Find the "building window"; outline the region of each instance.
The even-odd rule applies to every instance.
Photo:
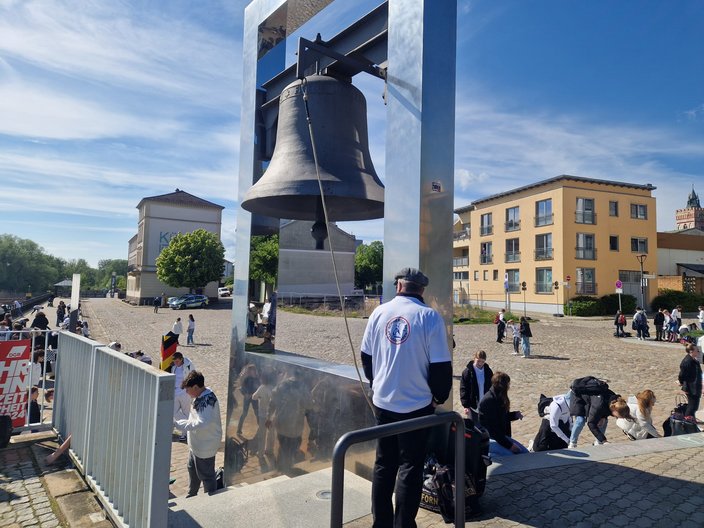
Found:
[[[582,224],[596,224],[596,214],[594,210],[594,200],[586,198],[577,198],[576,209],[576,215],[575,222]]]
[[[640,238],[632,237],[631,240],[631,252],[635,252],[648,254],[648,238]]]
[[[453,275],[453,279],[456,280],[468,280],[469,278],[469,274],[468,270],[463,272],[454,272]]]
[[[513,293],[521,291],[520,282],[520,275],[518,269],[508,269],[506,270],[508,286],[508,291]]]
[[[479,281],[479,272],[480,271],[476,270],[474,272],[474,281]]]
[[[596,275],[594,268],[576,268],[576,293],[579,295],[597,295],[597,290],[595,280]]]
[[[453,232],[453,241],[459,241],[466,240],[471,238],[471,225],[468,223],[463,224],[460,230]]]
[[[553,292],[552,272],[552,268],[536,268],[536,278],[535,293],[550,294]]]
[[[519,239],[517,238],[506,240],[506,245],[505,262],[520,262],[520,252]]]
[[[488,281],[488,270],[484,270],[483,273],[483,279],[484,281]]]
[[[618,202],[616,201],[609,201],[609,215],[613,217],[617,217],[619,216],[618,211]]]
[[[619,251],[619,237],[617,236],[610,236],[609,239],[609,249],[612,251]]]
[[[546,233],[548,234],[536,235],[536,239],[535,260],[549,260],[553,259],[552,234],[550,233]]]
[[[490,264],[493,262],[492,249],[492,242],[481,243],[480,264]]]
[[[594,260],[596,259],[595,238],[593,234],[577,233],[576,240],[576,259]]]
[[[544,200],[538,201],[536,203],[535,222],[535,226],[541,226],[553,224],[552,199],[548,199]]]
[[[499,277],[499,273],[498,270],[493,270],[492,275],[494,281],[498,281]]]
[[[490,235],[493,233],[492,213],[481,214],[480,236]]]
[[[453,267],[464,267],[469,266],[469,262],[468,249],[461,249],[461,255],[453,258]]]
[[[517,206],[506,209],[506,214],[505,231],[515,231],[520,229],[519,207]]]
[[[638,219],[647,219],[647,205],[641,204],[631,204],[630,208],[631,210],[631,218]]]

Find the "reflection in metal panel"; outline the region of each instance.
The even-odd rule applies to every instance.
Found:
[[[107,348],[91,340],[69,333],[60,333],[57,358],[56,395],[54,426],[62,437],[71,436],[71,455],[102,502],[115,523],[136,527],[155,527],[166,526],[173,412],[174,376]]]

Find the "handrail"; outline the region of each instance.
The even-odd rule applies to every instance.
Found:
[[[444,424],[449,423],[457,424],[455,434],[455,527],[464,526],[465,522],[465,467],[464,420],[456,411],[447,413],[435,414],[388,424],[380,425],[349,432],[340,437],[334,448],[332,456],[331,517],[330,524],[331,528],[342,528],[343,517],[344,489],[344,462],[347,450],[354,444]]]

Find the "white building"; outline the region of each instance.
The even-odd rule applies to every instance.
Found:
[[[188,288],[171,288],[158,280],[156,272],[156,259],[163,249],[168,246],[171,239],[175,234],[191,232],[202,228],[221,237],[221,220],[223,207],[197,197],[178,189],[168,194],[144,198],[137,205],[139,212],[138,232],[129,241],[128,272],[126,298],[130,301],[140,303],[151,300],[162,293],[168,297],[188,293]],[[207,284],[202,293],[210,297],[217,298],[218,281]]]

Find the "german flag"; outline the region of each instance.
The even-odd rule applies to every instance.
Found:
[[[161,349],[161,355],[160,370],[168,370],[172,363],[172,356],[177,350],[178,343],[176,334],[169,332],[162,336]]]

